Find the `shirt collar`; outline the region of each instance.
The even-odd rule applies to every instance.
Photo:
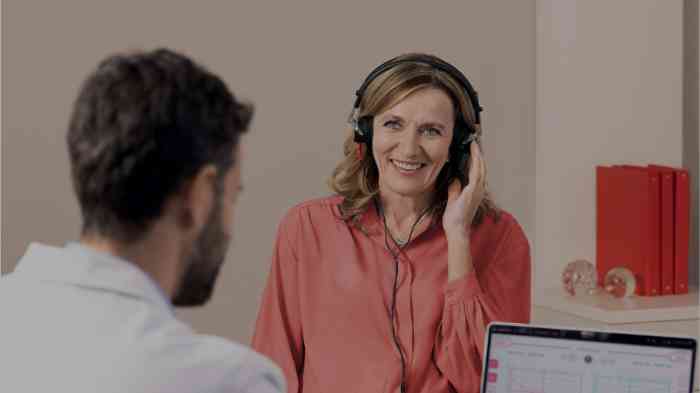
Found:
[[[379,237],[384,238],[385,232],[384,222],[380,212],[378,204],[375,199],[373,199],[359,218],[359,223],[365,234],[372,237]],[[437,219],[434,217],[430,217],[431,223],[423,232],[414,234],[412,241],[412,244],[417,238],[426,236],[434,231],[438,231],[439,234],[442,229],[441,220]]]
[[[368,205],[365,211],[361,215],[359,220],[359,224],[366,234],[372,236],[384,236],[384,229],[383,222],[378,211],[377,204],[373,199]]]
[[[174,313],[172,304],[160,286],[146,273],[136,265],[124,259],[98,251],[76,242],[70,242],[64,247],[55,247],[32,242],[25,254],[21,259],[15,271],[26,277],[31,277],[40,280],[115,292],[124,295],[140,298],[152,303],[160,308],[166,309],[172,314]]]

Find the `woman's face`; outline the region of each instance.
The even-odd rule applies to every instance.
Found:
[[[455,116],[452,102],[449,96],[441,89],[430,87],[413,92],[390,108],[374,117],[372,151],[379,173],[379,188],[381,192],[409,197],[420,196],[433,191],[439,173],[448,159],[449,149],[453,133]]]

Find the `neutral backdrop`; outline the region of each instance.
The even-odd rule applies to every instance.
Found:
[[[56,2],[5,0],[2,4],[3,103],[2,168],[2,273],[11,271],[32,240],[59,246],[78,237],[80,216],[70,186],[65,137],[69,113],[80,83],[101,58],[112,52],[165,46],[184,52],[223,77],[235,94],[256,104],[256,114],[251,132],[244,139],[243,177],[245,188],[236,212],[235,238],[212,300],[205,308],[178,312],[201,332],[217,334],[248,343],[267,273],[277,222],[288,208],[304,200],[329,194],[325,181],[341,155],[341,147],[354,92],[371,68],[391,57],[409,51],[428,51],[451,61],[471,79],[482,99],[485,148],[490,186],[498,203],[516,216],[529,236],[534,232],[535,163],[535,1],[483,0],[438,3],[382,2],[363,0],[348,2],[183,2],[161,1],[137,2],[68,1]]]

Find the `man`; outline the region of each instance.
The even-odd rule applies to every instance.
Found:
[[[81,241],[57,248],[32,243],[14,271],[0,280],[0,392],[69,392],[73,393],[120,392],[284,392],[282,373],[270,361],[242,346],[216,337],[198,335],[174,317],[172,306],[202,306],[210,297],[230,240],[234,205],[240,190],[239,139],[252,118],[252,107],[238,102],[220,79],[181,54],[165,49],[112,56],[103,61],[83,85],[74,106],[67,137],[74,189],[79,202],[83,221]]]

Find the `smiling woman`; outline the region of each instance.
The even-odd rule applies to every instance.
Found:
[[[434,56],[410,53],[390,60],[373,71],[360,88],[351,119],[352,133],[346,140],[343,159],[333,172],[329,185],[337,195],[306,202],[292,208],[279,226],[270,274],[257,321],[253,347],[276,361],[285,372],[290,392],[454,392],[478,392],[485,329],[490,321],[528,322],[530,306],[530,264],[529,243],[514,217],[494,206],[486,190],[486,170],[478,140],[481,130],[478,99],[469,82],[456,68]]]
[[[453,161],[452,166],[443,164],[450,162],[449,155],[441,162],[433,162],[429,169],[435,176],[429,184],[434,188],[423,195],[434,200],[423,200],[424,204],[434,206],[439,216],[447,200],[447,191],[451,180],[461,172],[467,171],[470,164],[468,160],[459,160],[456,138],[468,137],[452,131],[470,132],[473,140],[481,135],[481,128],[477,95],[466,78],[457,69],[437,58],[418,54],[410,54],[395,58],[383,65],[394,64],[388,68],[378,67],[369,76],[359,91],[363,93],[357,99],[355,111],[361,125],[365,118],[377,132],[377,141],[374,137],[367,138],[366,144],[373,154],[364,154],[364,147],[358,147],[356,134],[351,131],[344,144],[345,157],[335,169],[329,183],[332,190],[345,197],[341,210],[345,219],[357,220],[379,193],[380,171],[384,171],[386,162],[375,156],[377,152],[372,149],[374,144],[389,139],[390,130],[401,131],[410,126],[414,129],[419,147],[446,144]],[[474,224],[480,223],[486,214],[498,215],[498,211],[491,199],[488,191],[484,189],[484,196],[476,212]],[[433,64],[422,62],[406,61],[412,58],[429,59]],[[394,157],[396,163],[401,161],[398,157]],[[428,191],[428,183],[423,190]],[[362,154],[355,154],[359,149]],[[399,133],[404,135],[412,132]]]

